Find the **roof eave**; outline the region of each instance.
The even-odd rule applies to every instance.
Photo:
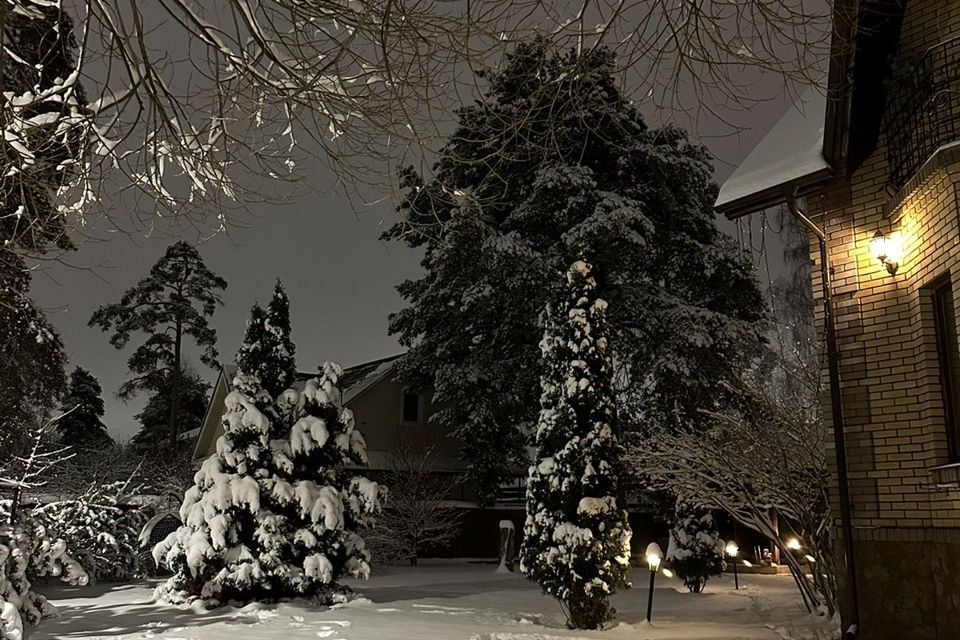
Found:
[[[715,210],[729,220],[733,220],[782,204],[786,199],[786,194],[795,189],[799,196],[806,195],[830,181],[835,173],[829,168],[824,168],[806,175],[761,190],[716,206]]]

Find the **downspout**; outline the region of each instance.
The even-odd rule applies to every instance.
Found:
[[[828,369],[836,463],[836,469],[839,492],[839,507],[845,556],[846,579],[850,594],[851,609],[851,623],[844,633],[844,640],[855,638],[860,628],[860,617],[852,532],[851,506],[850,502],[843,412],[839,373],[839,355],[836,335],[830,270],[825,232],[805,215],[800,209],[797,200],[797,188],[791,185],[788,189],[786,200],[789,209],[818,240],[820,256],[820,266],[824,306],[824,319],[826,336]]]

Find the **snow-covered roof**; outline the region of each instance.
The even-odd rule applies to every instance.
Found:
[[[826,95],[821,87],[811,87],[796,101],[762,139],[721,187],[715,206],[720,212],[732,217],[753,212],[783,201],[785,188],[791,184],[801,188],[826,179],[831,175],[832,169],[823,154],[824,131],[826,114]]]

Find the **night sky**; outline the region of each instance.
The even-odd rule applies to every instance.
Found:
[[[268,301],[275,278],[283,280],[291,299],[293,332],[299,369],[314,371],[323,360],[335,360],[347,366],[400,352],[400,346],[387,332],[387,315],[402,306],[394,287],[404,279],[419,275],[419,253],[401,244],[380,242],[378,235],[394,221],[388,186],[364,194],[366,202],[381,201],[360,211],[336,190],[315,191],[311,185],[334,183],[322,160],[300,169],[309,178],[302,193],[285,205],[251,205],[249,213],[238,213],[236,219],[246,227],[216,236],[199,245],[207,265],[230,283],[212,323],[217,331],[221,361],[232,362],[242,338],[245,318],[253,301]],[[88,233],[98,239],[79,242],[79,249],[56,262],[42,264],[34,274],[33,295],[62,335],[69,359],[68,370],[77,365],[90,369],[103,385],[106,410],[104,420],[115,439],[126,440],[140,428],[134,418],[145,400],[144,396],[125,404],[114,395],[127,375],[126,360],[141,337],[134,337],[129,348],[119,352],[108,343],[108,335],[86,324],[99,305],[118,301],[123,291],[142,278],[174,238],[197,242],[203,234],[194,226],[165,232],[123,234],[95,224]],[[788,98],[778,98],[732,116],[735,122],[750,124],[751,129],[734,136],[725,125],[700,124],[701,140],[717,156],[716,177],[720,183],[787,108]],[[198,371],[212,383],[217,373],[201,364],[187,347],[188,358]],[[779,261],[779,250],[771,250],[771,260]],[[732,233],[732,226],[723,222],[722,227]]]

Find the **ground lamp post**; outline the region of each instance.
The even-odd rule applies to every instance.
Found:
[[[726,544],[725,551],[730,558],[733,565],[733,570],[735,582],[735,589],[739,590],[739,584],[737,564],[737,558],[739,551],[738,545],[735,541],[731,541]]]
[[[646,619],[648,623],[651,623],[654,588],[656,575],[659,570],[663,558],[663,554],[661,548],[656,542],[652,542],[647,546],[645,555],[650,575],[650,581]]]

